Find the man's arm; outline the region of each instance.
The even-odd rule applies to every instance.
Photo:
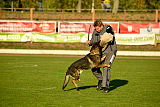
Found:
[[[91,40],[87,41],[88,45],[91,46],[95,43],[96,43],[95,37],[96,39],[95,35],[96,33],[97,32],[93,31]]]
[[[111,25],[107,25],[106,32],[108,33],[112,33],[110,34],[114,35],[114,31]]]

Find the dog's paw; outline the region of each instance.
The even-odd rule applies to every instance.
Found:
[[[102,57],[101,60],[102,61],[108,56],[106,55]]]
[[[112,65],[108,65],[109,69],[111,66]]]

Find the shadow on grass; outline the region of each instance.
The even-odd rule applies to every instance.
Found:
[[[128,84],[128,81],[126,80],[115,79],[115,80],[110,81],[110,89],[109,90],[111,91],[117,88],[125,85]]]
[[[96,85],[91,85],[93,86],[84,86],[76,88],[72,88],[67,90],[63,90],[66,91],[75,90],[76,89],[78,91],[85,89],[96,87]]]
[[[111,91],[117,88],[125,85],[128,84],[128,81],[126,80],[115,79],[115,80],[110,81],[110,91]],[[95,88],[96,86],[97,85],[93,85],[89,86],[83,86],[76,88],[72,88],[64,91],[76,90],[75,89],[78,91],[85,89],[91,88]]]

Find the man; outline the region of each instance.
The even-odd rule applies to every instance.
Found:
[[[109,25],[103,25],[102,21],[100,20],[96,20],[93,25],[95,28],[93,32],[91,40],[88,40],[87,43],[91,46],[95,43],[100,41],[101,37],[105,34],[107,34],[112,35],[113,39],[106,44],[105,49],[102,50],[102,57],[106,55],[106,57],[104,61],[103,60],[103,64],[107,64],[112,65],[113,62],[115,58],[117,50],[117,47],[114,35],[114,32],[111,26]],[[96,76],[99,81],[98,80],[98,85],[96,89],[98,90],[102,89],[100,88],[102,87],[104,93],[110,92],[109,91],[109,85],[111,73],[111,68],[105,67],[103,69],[103,78],[102,76],[102,72],[101,74],[100,68],[93,68],[92,71],[95,76]]]
[[[111,7],[110,4],[110,0],[101,0],[101,3],[102,9],[106,9],[105,12],[108,12]]]
[[[104,7],[104,0],[101,0],[101,3],[102,9],[106,9]]]
[[[106,10],[106,12],[110,10],[107,10],[111,8],[110,4],[110,0],[104,0],[104,6]]]

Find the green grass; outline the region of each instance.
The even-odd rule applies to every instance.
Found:
[[[69,85],[65,88],[65,92],[61,90],[64,79],[64,75],[68,67],[71,63],[80,58],[72,57],[58,57],[36,56],[0,56],[0,106],[3,107],[65,107],[159,107],[160,105],[160,59],[123,59],[117,58],[114,63],[112,67],[111,84],[111,91],[105,95],[102,91],[96,91],[96,87],[97,81],[90,70],[84,71],[81,77],[81,81],[77,83],[80,88],[80,92],[76,90],[70,80]]]

